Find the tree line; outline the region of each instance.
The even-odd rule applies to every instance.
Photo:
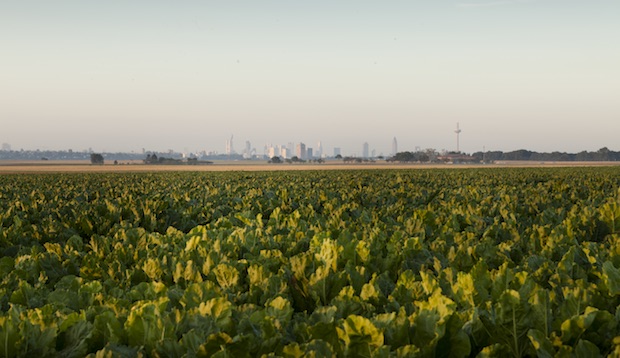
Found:
[[[536,161],[620,161],[620,152],[616,151],[611,151],[606,147],[604,147],[594,152],[582,151],[578,153],[568,153],[555,151],[550,153],[544,153],[526,150],[519,150],[508,152],[497,151],[479,152],[473,153],[472,156],[475,157],[481,161],[489,162],[505,160]]]

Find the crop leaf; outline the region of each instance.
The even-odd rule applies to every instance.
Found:
[[[604,281],[608,288],[611,295],[615,296],[620,294],[620,270],[615,268],[612,262],[606,261],[603,265],[603,277]]]
[[[538,358],[553,358],[555,354],[555,350],[550,340],[546,337],[544,333],[536,329],[530,329],[527,334],[527,335],[535,350],[536,354]]]
[[[225,298],[214,298],[207,301],[208,302],[201,303],[198,309],[202,315],[207,315],[213,318],[215,323],[217,327],[223,330],[229,329],[232,323],[232,304]]]
[[[346,318],[343,325],[344,331],[340,336],[344,341],[346,345],[346,355],[353,357],[370,357],[374,351],[383,345],[384,339],[383,335],[371,321],[361,316],[351,315]]]

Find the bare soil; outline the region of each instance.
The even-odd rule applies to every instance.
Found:
[[[269,164],[265,162],[252,162],[234,161],[218,162],[208,165],[146,165],[139,162],[123,162],[117,165],[112,164],[98,165],[93,165],[88,161],[0,161],[0,174],[52,173],[77,172],[169,172],[173,171],[194,172],[223,171],[289,171],[312,170],[350,170],[373,169],[420,169],[443,168],[492,168],[515,167],[583,167],[619,166],[620,162],[550,162],[528,161],[503,161],[492,164],[406,164],[380,162],[359,164],[345,164],[339,161],[328,162],[321,164],[308,163],[300,164]]]

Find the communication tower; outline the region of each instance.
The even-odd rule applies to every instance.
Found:
[[[459,124],[457,121],[457,126],[455,131],[456,135],[457,142],[457,153],[460,153],[460,144],[459,142],[460,138],[460,134],[462,131],[459,126]]]

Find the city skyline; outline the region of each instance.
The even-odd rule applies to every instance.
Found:
[[[187,155],[240,155],[247,159],[264,156],[269,157],[277,156],[289,159],[296,156],[301,159],[333,157],[337,155],[365,158],[389,157],[399,152],[421,152],[432,150],[438,153],[460,152],[466,154],[471,154],[477,152],[508,152],[522,150],[538,152],[544,152],[525,147],[521,147],[509,150],[491,149],[484,146],[480,149],[469,151],[460,150],[460,135],[463,131],[457,121],[456,129],[451,131],[453,137],[456,133],[456,144],[452,143],[453,147],[444,148],[432,147],[423,147],[414,143],[405,143],[401,147],[396,136],[392,137],[389,142],[384,140],[378,144],[358,139],[356,147],[344,147],[338,142],[325,146],[321,140],[316,141],[314,147],[311,141],[286,141],[282,144],[275,144],[271,142],[256,143],[242,138],[238,142],[244,144],[241,150],[235,150],[234,133],[224,140],[224,144],[221,149],[217,144],[200,146],[186,146],[182,149],[169,147],[153,148],[144,147],[137,150],[110,150],[103,148],[69,148],[65,147],[55,148],[38,147],[24,148],[16,148],[9,142],[1,142],[0,150],[5,151],[59,151],[117,153],[173,153]],[[604,145],[594,149],[583,149],[572,151],[551,150],[546,152],[556,152],[577,153],[586,151],[593,152],[610,147]],[[390,147],[386,151],[377,149]],[[305,156],[309,151],[310,157]],[[614,150],[613,146],[610,150]]]
[[[361,144],[366,141],[379,153],[391,153],[390,139],[397,135],[400,146],[453,150],[455,123],[461,123],[460,149],[465,152],[521,149],[572,152],[602,148],[620,149],[620,106],[616,97],[620,90],[620,24],[617,20],[620,4],[617,0],[526,0],[449,0],[438,2],[397,0],[389,3],[364,0],[293,2],[282,0],[223,2],[189,0],[181,4],[160,0],[125,2],[37,1],[8,1],[0,3],[0,39],[4,47],[0,62],[0,142],[10,143],[14,148],[77,149],[136,152],[146,147],[156,151],[207,149],[225,151],[225,140],[234,132],[239,149],[246,140],[253,143],[324,142],[328,153],[336,146],[344,152],[362,152]]]

